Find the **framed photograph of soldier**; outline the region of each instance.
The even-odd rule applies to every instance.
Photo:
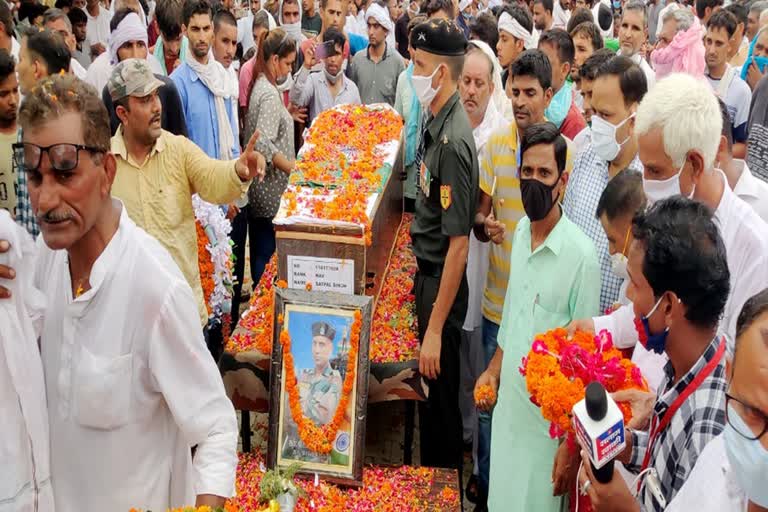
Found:
[[[300,473],[319,476],[331,482],[354,486],[362,484],[369,367],[369,340],[373,298],[366,296],[276,288],[275,301],[274,336],[270,385],[270,413],[267,463],[269,467],[286,467],[295,462],[301,463]]]

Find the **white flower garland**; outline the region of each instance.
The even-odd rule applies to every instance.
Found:
[[[232,260],[233,262],[232,245],[229,235],[232,229],[231,224],[220,207],[206,202],[196,194],[191,198],[196,219],[202,226],[208,238],[206,248],[209,252],[214,269],[214,289],[209,300],[209,304],[212,318],[218,320],[222,314],[231,312],[233,288]]]

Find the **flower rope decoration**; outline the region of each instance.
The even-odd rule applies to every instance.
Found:
[[[573,435],[572,408],[577,402],[584,398],[586,385],[594,381],[600,382],[609,393],[632,388],[648,391],[648,387],[638,367],[623,356],[613,345],[610,333],[606,329],[596,335],[578,330],[569,338],[565,329],[557,328],[536,336],[528,355],[523,358],[519,371],[525,379],[531,402],[540,408],[542,416],[550,422],[549,435],[553,438],[559,438],[567,434]],[[624,416],[625,424],[632,418],[630,404],[621,402],[619,406]]]
[[[219,207],[203,201],[198,195],[193,195],[192,202],[196,220],[198,237],[198,260],[206,305],[210,316],[219,320],[222,315],[231,312],[234,279],[233,274],[234,258],[232,250],[232,243],[229,235],[232,229],[231,224]]]
[[[286,389],[288,393],[291,415],[297,426],[299,436],[307,448],[317,453],[325,454],[330,452],[338,431],[345,416],[353,388],[355,384],[357,359],[362,325],[362,313],[356,309],[350,331],[350,346],[348,354],[346,374],[344,380],[340,399],[332,419],[328,424],[319,426],[305,416],[301,408],[300,397],[293,356],[291,350],[291,339],[287,330],[283,329],[280,334],[280,342],[282,346]]]

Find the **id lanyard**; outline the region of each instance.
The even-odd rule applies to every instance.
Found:
[[[649,464],[652,451],[655,442],[658,436],[669,424],[677,411],[687,399],[717,367],[724,354],[726,346],[725,338],[723,336],[714,356],[706,365],[686,387],[674,401],[664,415],[663,419],[659,423],[658,416],[654,415],[651,421],[651,427],[649,437],[648,447],[644,457],[641,472],[645,471]],[[638,493],[642,484],[638,481]]]

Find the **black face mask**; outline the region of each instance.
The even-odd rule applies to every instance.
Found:
[[[557,184],[550,186],[543,183],[535,179],[521,179],[520,183],[522,203],[527,216],[533,222],[539,221],[545,218],[552,208],[554,204],[552,193]]]

